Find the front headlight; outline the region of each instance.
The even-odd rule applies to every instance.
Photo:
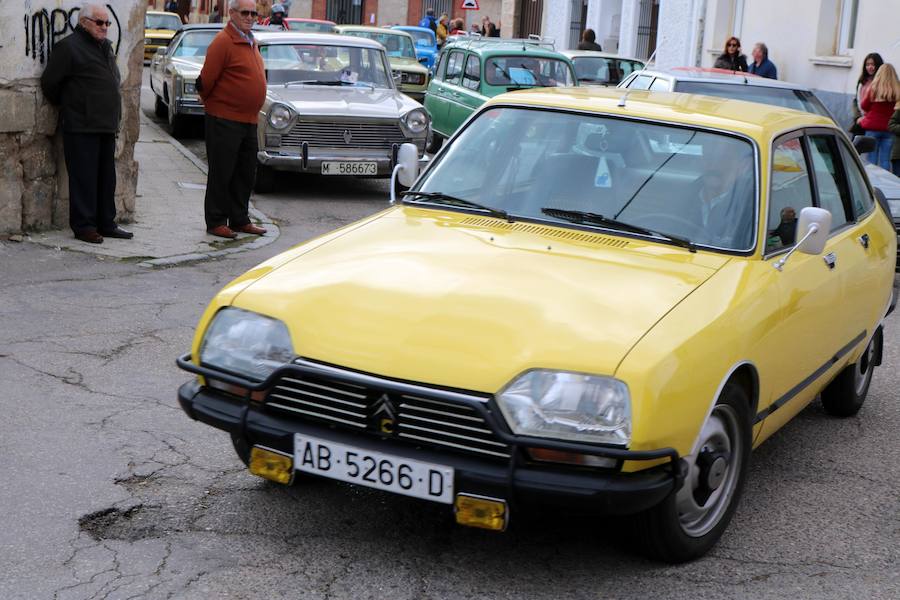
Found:
[[[216,314],[206,332],[200,347],[200,362],[205,365],[227,371],[259,381],[263,380],[277,368],[290,362],[294,356],[290,335],[284,323],[275,319],[237,308],[224,308]]]
[[[418,108],[410,111],[404,115],[402,119],[404,124],[409,131],[415,134],[422,133],[427,129],[429,122],[429,118],[424,109],[418,109]]]
[[[270,109],[268,117],[268,121],[271,126],[276,129],[283,129],[288,126],[293,116],[293,111],[285,105],[281,104],[275,104]]]
[[[630,442],[631,426],[630,395],[625,383],[614,378],[569,372],[538,369],[527,372],[516,378],[497,395],[496,399],[509,426],[515,434],[557,439],[621,445],[626,445]]]

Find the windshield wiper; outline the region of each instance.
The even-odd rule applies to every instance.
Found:
[[[285,88],[292,85],[313,85],[334,86],[341,85],[340,81],[303,80],[298,80],[296,81],[290,81],[283,84]]]
[[[696,245],[690,240],[680,236],[665,233],[609,218],[599,214],[589,212],[548,207],[542,207],[541,212],[546,215],[578,224],[589,223],[603,225],[612,228],[650,236],[660,237],[677,245],[686,248],[691,252],[696,252]]]
[[[481,204],[476,202],[439,192],[409,191],[401,192],[401,196],[412,196],[426,198],[433,202],[455,205],[482,210],[487,212],[493,216],[501,218],[511,222],[510,216],[506,211]]]

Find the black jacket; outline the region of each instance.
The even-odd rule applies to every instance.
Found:
[[[748,72],[748,65],[746,60],[746,56],[742,54],[738,55],[729,55],[726,53],[722,53],[716,60],[714,64],[714,68],[719,68],[733,71]]]
[[[583,50],[602,51],[602,47],[598,44],[594,42],[590,42],[582,40],[577,46],[577,50]]]
[[[44,95],[51,103],[60,107],[60,114],[63,130],[70,133],[114,133],[118,130],[121,114],[120,75],[111,43],[107,39],[100,43],[79,25],[72,34],[55,45],[41,78],[41,85]]]

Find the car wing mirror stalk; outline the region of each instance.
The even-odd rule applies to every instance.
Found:
[[[411,187],[415,182],[419,173],[419,166],[418,149],[414,144],[408,143],[400,144],[397,154],[397,160],[391,176],[390,197],[390,203],[394,205],[397,201],[396,190],[396,182],[407,188]]]
[[[782,271],[785,264],[792,254],[796,251],[806,254],[817,255],[823,252],[830,231],[831,219],[831,213],[827,210],[815,207],[806,207],[801,210],[797,225],[797,233],[805,232],[803,236],[789,251],[773,265],[776,270]]]

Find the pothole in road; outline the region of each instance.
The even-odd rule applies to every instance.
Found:
[[[163,527],[161,522],[164,518],[161,507],[140,504],[124,510],[116,508],[108,508],[82,516],[79,520],[79,528],[96,540],[114,539],[132,542],[143,539],[158,538],[170,532],[171,528]]]

